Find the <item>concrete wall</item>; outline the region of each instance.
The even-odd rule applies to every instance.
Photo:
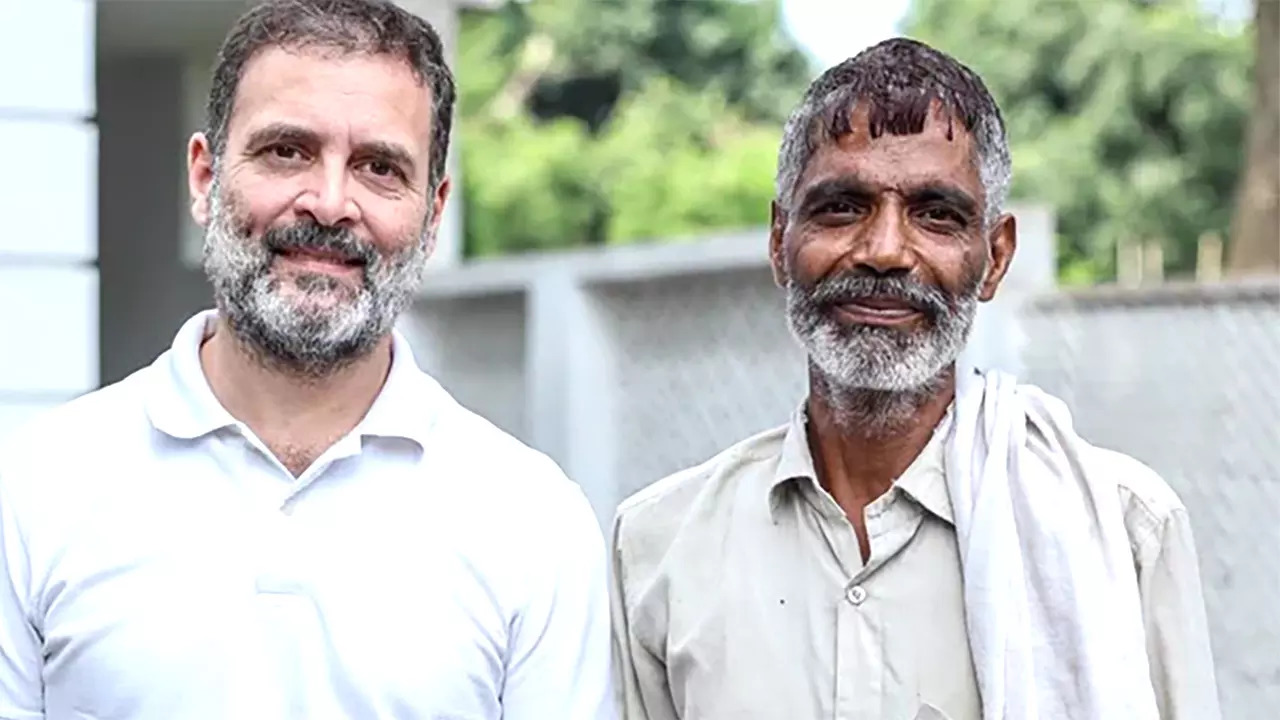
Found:
[[[1200,561],[1223,718],[1274,718],[1280,703],[1280,558],[1271,549],[1280,546],[1280,330],[1280,284],[1275,277],[1213,285],[1176,285],[1128,290],[1095,289],[1040,297],[1023,308],[1019,322],[1029,340],[1024,357],[1028,378],[1068,403],[1080,434],[1098,443],[1130,454],[1153,466],[1179,495],[1189,511]]]
[[[0,2],[0,103],[0,154],[6,170],[0,174],[0,215],[5,221],[0,236],[0,405],[0,435],[37,411],[90,390],[98,384],[98,273],[94,264],[97,253],[97,130],[94,124],[94,4],[85,0],[45,0],[41,2]]]

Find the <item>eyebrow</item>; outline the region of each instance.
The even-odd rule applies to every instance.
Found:
[[[270,145],[284,143],[315,147],[323,143],[320,134],[306,128],[288,123],[275,122],[251,132],[245,147],[250,154]],[[411,153],[403,145],[386,141],[374,140],[357,143],[353,155],[370,158],[393,164],[403,168],[406,175],[413,176],[416,169],[416,164]]]
[[[907,201],[912,204],[923,204],[938,203],[950,206],[967,217],[972,218],[978,216],[978,203],[970,194],[949,184],[936,182],[931,182],[914,187],[908,188],[905,194]]]
[[[869,200],[875,196],[875,187],[854,176],[846,176],[822,181],[806,189],[799,205],[805,211],[811,211],[830,201],[840,199],[851,199]]]
[[[883,188],[852,175],[822,181],[805,190],[800,207],[809,212],[831,200],[844,199],[871,200]],[[972,218],[977,215],[978,203],[969,193],[949,183],[930,181],[902,188],[904,199],[911,204],[941,203],[947,205]]]
[[[320,138],[317,133],[302,127],[286,123],[276,122],[255,130],[250,135],[246,143],[246,151],[254,152],[269,145],[284,143],[315,146],[320,144]]]

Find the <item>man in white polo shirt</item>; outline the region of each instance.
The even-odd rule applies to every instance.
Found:
[[[190,319],[156,363],[119,383],[62,406],[9,437],[0,460],[0,719],[126,720],[389,719],[594,720],[613,716],[604,542],[585,496],[552,462],[463,408],[417,367],[406,341],[391,329],[422,277],[449,188],[444,169],[455,88],[433,28],[383,0],[268,0],[240,19],[221,49],[209,99],[207,132],[194,135],[188,149],[192,214],[206,228],[205,265],[218,308]]]

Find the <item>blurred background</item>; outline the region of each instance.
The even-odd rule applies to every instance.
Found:
[[[785,328],[782,299],[768,275],[765,234],[782,122],[817,72],[886,37],[903,33],[935,44],[980,72],[1001,106],[1011,135],[1021,246],[998,301],[983,307],[965,361],[1010,370],[1067,400],[1087,438],[1137,456],[1161,472],[1188,504],[1197,533],[1225,718],[1273,717],[1280,704],[1280,247],[1280,3],[1275,0],[653,0],[399,0],[441,30],[459,79],[460,105],[450,163],[456,183],[429,281],[403,324],[423,365],[464,403],[557,460],[586,490],[604,527],[620,498],[755,431],[782,423],[804,396],[804,361]],[[224,0],[0,0],[0,212],[0,434],[42,409],[121,378],[165,350],[182,321],[211,302],[199,268],[200,234],[187,217],[184,142],[202,123],[208,76],[218,44],[245,2]]]

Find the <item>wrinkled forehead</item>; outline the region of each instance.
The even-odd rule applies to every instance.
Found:
[[[843,109],[820,113],[810,129],[809,141],[813,151],[796,187],[797,196],[803,187],[839,176],[853,176],[869,184],[906,187],[926,183],[947,182],[975,194],[981,194],[977,147],[974,136],[966,127],[963,119],[938,100],[926,99],[918,102],[889,107],[861,98]]]
[[[255,53],[244,66],[228,123],[228,134],[244,136],[266,125],[285,124],[308,128],[318,133],[344,133],[404,147],[415,154],[428,152],[433,111],[431,89],[404,59],[393,54],[376,54],[319,46],[292,47],[274,46]]]
[[[852,96],[833,94],[819,110],[809,128],[810,139],[815,143],[841,139],[850,135],[866,135],[871,140],[885,135],[902,136],[920,134],[933,127],[945,127],[948,140],[972,141],[971,127],[977,121],[973,118],[966,118],[959,109],[924,90],[911,89],[892,93],[880,93]]]

